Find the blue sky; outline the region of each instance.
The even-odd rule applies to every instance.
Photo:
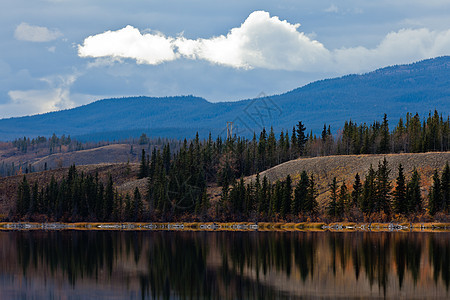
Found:
[[[0,118],[41,113],[83,105],[102,98],[140,95],[165,96],[194,94],[213,102],[238,100],[255,97],[261,93],[270,94],[282,93],[316,80],[353,73],[363,73],[383,66],[406,63],[437,56],[450,54],[450,2],[437,0],[420,1],[416,0],[376,1],[363,0],[319,1],[264,0],[232,1],[180,0],[176,1],[56,0],[15,0],[2,2],[0,36]]]

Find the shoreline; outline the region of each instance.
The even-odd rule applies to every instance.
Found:
[[[299,223],[251,222],[194,222],[188,223],[184,222],[126,222],[122,223],[92,222],[62,223],[58,222],[50,223],[22,222],[0,222],[0,230],[7,231],[15,230],[19,231],[26,230],[90,230],[94,231],[103,230],[136,231],[260,231],[264,232],[269,231],[289,232],[296,231],[319,231],[350,232],[354,231],[371,232],[450,232],[450,223],[440,223],[436,222],[428,223],[357,223],[343,222],[325,223],[305,222]]]

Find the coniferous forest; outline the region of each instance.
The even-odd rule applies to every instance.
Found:
[[[346,122],[337,134],[332,134],[331,128],[325,124],[319,136],[307,131],[306,126],[300,121],[289,131],[278,133],[264,129],[251,139],[234,136],[226,139],[209,137],[202,141],[198,135],[192,140],[179,142],[176,149],[171,149],[171,142],[141,150],[138,178],[147,181],[145,192],[136,188],[133,194],[119,194],[110,175],[108,182],[99,181],[98,177],[78,172],[75,166],[70,167],[67,175],[58,183],[54,178],[47,184],[43,186],[27,181],[26,175],[18,188],[16,210],[10,214],[16,219],[32,219],[38,216],[44,216],[50,220],[67,221],[169,221],[177,220],[230,221],[373,221],[414,220],[425,217],[444,220],[450,211],[450,170],[448,164],[441,170],[435,170],[432,180],[432,187],[427,196],[422,194],[420,174],[415,169],[410,176],[405,176],[402,165],[390,166],[385,159],[376,166],[371,166],[363,178],[355,173],[354,181],[340,183],[334,178],[329,184],[329,198],[326,204],[318,204],[316,174],[303,171],[297,179],[290,176],[272,183],[265,176],[261,178],[259,173],[281,163],[297,158],[332,155],[410,153],[450,150],[450,121],[435,111],[422,120],[418,114],[408,114],[390,129],[387,116],[370,124],[357,124],[351,121]],[[207,192],[209,187],[217,187],[221,191],[213,195]],[[15,142],[20,148],[27,142],[25,138]],[[397,179],[391,183],[388,177],[394,171]],[[244,180],[244,176],[255,175],[254,180]],[[141,142],[152,143],[150,139]]]

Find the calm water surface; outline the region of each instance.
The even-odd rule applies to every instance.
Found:
[[[330,232],[149,232],[87,231],[2,231],[0,235],[0,299],[199,299],[312,299],[321,298],[338,299],[390,298],[405,299],[450,299],[450,233],[379,233],[357,232],[342,233]]]

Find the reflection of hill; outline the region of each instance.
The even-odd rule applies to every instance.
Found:
[[[361,233],[303,232],[144,232],[34,231],[26,232],[0,232],[0,293],[14,295],[23,290],[44,298],[50,290],[59,295],[76,292],[79,297],[95,292],[98,298],[112,297],[121,298],[142,295],[152,298],[258,299],[317,297],[343,297],[347,298],[388,297],[446,298],[448,292],[450,268],[450,235],[446,233]]]

